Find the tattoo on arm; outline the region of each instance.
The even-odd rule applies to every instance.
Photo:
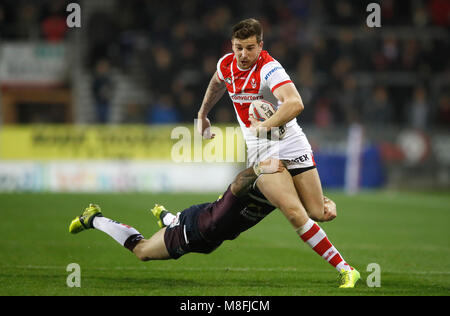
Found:
[[[235,196],[239,197],[243,196],[248,193],[257,177],[257,176],[254,171],[253,168],[248,168],[241,172],[240,172],[231,185],[231,190],[232,192]]]
[[[202,105],[199,111],[199,115],[202,114],[200,115],[206,116],[223,95],[224,91],[225,93],[226,88],[225,84],[218,79],[217,78],[217,74],[215,73],[210,81],[203,100]]]

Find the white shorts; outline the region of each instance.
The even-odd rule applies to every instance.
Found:
[[[297,124],[289,126],[288,127],[286,134],[280,141],[273,141],[266,139],[253,138],[247,140],[247,166],[249,167],[257,162],[265,160],[269,158],[276,158],[281,160],[285,163],[288,170],[295,169],[312,168],[316,166],[311,147],[305,135]]]

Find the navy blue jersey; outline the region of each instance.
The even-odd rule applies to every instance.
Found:
[[[225,241],[234,239],[242,233],[255,225],[275,209],[264,197],[262,194],[253,189],[249,194],[242,197],[236,197],[231,191],[229,186],[222,198],[212,203],[205,203],[191,206],[180,213],[177,220],[172,224],[166,228],[164,239],[167,250],[173,259],[177,259],[183,255],[190,252],[203,253],[207,254],[213,251]]]
[[[276,208],[269,204],[259,192],[259,194],[255,191],[242,197],[236,197],[231,191],[230,186],[220,199],[208,205],[198,214],[197,223],[199,232],[205,240],[214,243],[226,240],[233,240],[243,232],[254,226],[274,210]]]

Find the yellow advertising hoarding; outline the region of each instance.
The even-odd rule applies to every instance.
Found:
[[[161,160],[179,162],[245,162],[245,144],[239,126],[213,126],[212,131],[217,136],[212,140],[204,140],[194,129],[194,125],[103,125],[38,125],[4,126],[0,129],[0,160],[79,160],[114,159],[147,160]]]

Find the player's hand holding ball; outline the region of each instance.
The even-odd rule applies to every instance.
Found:
[[[251,103],[249,107],[249,120],[251,124],[250,129],[253,134],[257,137],[262,138],[266,138],[272,140],[279,140],[284,137],[286,130],[286,126],[284,125],[277,127],[269,127],[261,126],[261,123],[265,121],[271,117],[276,111],[276,107],[268,101],[262,100],[256,100]]]

